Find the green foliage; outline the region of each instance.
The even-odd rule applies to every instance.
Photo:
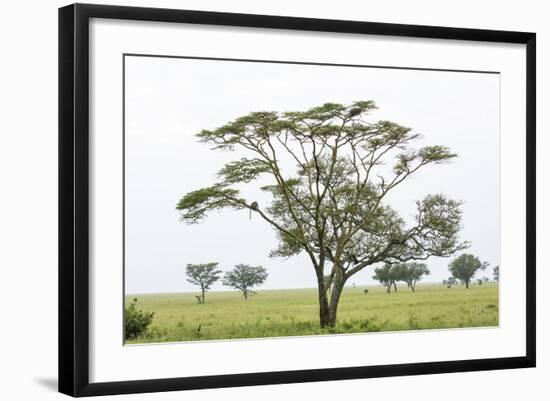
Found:
[[[441,145],[423,147],[418,150],[410,149],[409,145],[419,136],[410,129],[389,121],[367,122],[365,118],[376,106],[373,101],[359,101],[347,106],[333,103],[329,103],[301,112],[255,112],[213,130],[203,130],[197,135],[200,140],[218,149],[233,150],[237,148],[254,156],[227,163],[218,174],[222,180],[215,185],[186,194],[177,205],[185,221],[195,223],[203,219],[208,211],[226,207],[236,209],[246,208],[258,213],[279,232],[280,246],[271,254],[275,256],[288,256],[304,251],[318,260],[328,260],[340,268],[349,269],[350,275],[366,266],[383,261],[396,262],[426,258],[432,255],[447,256],[468,245],[458,241],[461,215],[460,202],[448,199],[442,194],[428,196],[417,203],[417,226],[408,229],[396,212],[382,202],[388,192],[425,165],[447,162],[457,156]],[[252,207],[252,202],[239,197],[239,190],[227,187],[232,184],[250,183],[261,175],[270,176],[274,182],[261,188],[273,195],[273,203],[264,210]],[[296,161],[297,169],[295,177],[283,174],[279,155],[283,153]],[[393,153],[395,158],[394,176],[385,177],[376,169]],[[353,262],[348,255],[354,255]]]
[[[240,160],[227,163],[220,171],[218,175],[223,178],[224,184],[247,183],[256,179],[260,174],[269,172],[269,164],[264,161],[257,158],[251,159],[241,158]]]
[[[267,270],[261,266],[252,266],[244,264],[237,264],[234,269],[226,273],[223,279],[223,284],[230,287],[241,291],[245,299],[248,299],[248,296],[255,293],[250,289],[261,284],[267,279],[268,275]]]
[[[140,306],[146,310],[156,312],[152,328],[145,334],[131,343],[233,339],[324,334],[357,333],[447,328],[495,326],[499,324],[498,285],[490,283],[482,286],[476,286],[468,290],[461,286],[448,289],[443,285],[418,284],[416,292],[401,291],[388,297],[383,287],[370,286],[368,296],[364,295],[364,285],[346,289],[341,298],[337,324],[335,328],[320,329],[318,321],[318,311],[317,289],[263,290],[244,303],[241,294],[234,291],[217,291],[209,293],[209,302],[203,305],[197,305],[191,293],[140,295]]]
[[[409,263],[403,263],[391,264],[387,263],[383,266],[375,269],[375,274],[372,278],[378,281],[387,288],[388,294],[391,290],[392,284],[396,292],[397,290],[397,282],[402,281],[406,282],[408,287],[414,292],[416,287],[416,283],[422,279],[424,275],[431,274],[426,264],[415,262],[411,262]]]
[[[208,289],[210,289],[211,285],[220,279],[222,271],[218,269],[218,263],[207,263],[205,264],[187,264],[186,269],[187,280],[188,282],[198,286],[201,288],[201,303],[205,303],[205,294]]]
[[[210,211],[224,208],[241,209],[246,206],[240,204],[238,199],[234,198],[239,194],[237,190],[229,188],[223,188],[220,184],[190,192],[183,197],[177,204],[177,209],[184,211],[180,218],[190,224],[197,223]]]
[[[472,278],[478,270],[485,270],[487,263],[482,263],[479,258],[471,254],[464,253],[459,256],[451,261],[449,265],[449,270],[454,278],[462,281],[466,286],[466,288],[469,288],[469,285]]]
[[[414,292],[416,288],[416,283],[421,280],[422,280],[423,276],[431,274],[426,264],[422,263],[414,262],[408,263],[402,263],[397,265],[399,273],[400,280],[406,282],[408,287]]]
[[[137,308],[136,304],[139,299],[135,298],[133,300],[127,308],[125,308],[125,340],[133,340],[145,334],[153,319],[154,312],[145,312]]]
[[[398,270],[398,265],[393,265],[389,263],[385,263],[382,267],[375,268],[375,273],[372,278],[378,281],[387,288],[388,294],[391,290],[392,284],[396,290],[396,282],[400,280],[400,273]]]

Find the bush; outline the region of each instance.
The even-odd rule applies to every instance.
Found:
[[[154,312],[150,312],[150,313],[139,310],[136,306],[137,302],[137,298],[134,298],[132,303],[125,310],[125,340],[130,340],[135,339],[139,336],[144,334],[147,330],[153,319]]]

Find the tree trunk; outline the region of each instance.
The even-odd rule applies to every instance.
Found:
[[[323,273],[317,272],[318,283],[318,287],[320,326],[322,328],[332,328],[336,326],[337,311],[339,300],[346,280],[341,276],[341,273],[337,272],[333,280],[332,287],[330,293],[330,301],[327,295],[327,289]]]
[[[337,310],[339,302],[340,297],[345,283],[345,278],[341,276],[338,272],[335,276],[334,281],[331,292],[331,297],[329,307],[329,327],[333,328],[336,326]]]
[[[318,284],[319,311],[320,325],[321,328],[326,328],[329,324],[329,307],[324,277],[323,272],[317,272]]]
[[[415,292],[415,288],[416,282],[414,279],[411,284],[412,293],[413,292]]]
[[[469,287],[469,280],[466,280],[465,283],[466,289],[470,288]]]
[[[397,292],[396,281],[394,281],[393,284],[394,288],[394,292]]]
[[[246,289],[244,292],[243,290],[243,295],[246,301],[248,299],[248,295]]]
[[[201,294],[202,302],[200,303],[204,303],[205,301],[205,290],[202,286],[201,288],[202,296]]]

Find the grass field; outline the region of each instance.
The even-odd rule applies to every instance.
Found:
[[[151,327],[147,334],[127,343],[169,342],[199,340],[231,339],[323,334],[471,327],[497,326],[499,313],[498,284],[475,285],[468,289],[459,285],[449,289],[442,285],[430,284],[419,284],[414,294],[406,286],[398,287],[398,292],[389,294],[382,287],[368,286],[369,294],[364,294],[364,287],[346,288],[342,295],[338,311],[338,320],[336,328],[328,330],[319,329],[317,294],[316,289],[270,290],[259,290],[257,294],[245,301],[240,293],[235,291],[207,293],[205,304],[197,304],[195,298],[198,293],[188,293],[127,295],[126,302],[138,297],[137,308],[155,313]]]

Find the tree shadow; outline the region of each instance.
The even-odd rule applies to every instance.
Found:
[[[58,382],[57,378],[53,378],[49,377],[50,378],[34,378],[37,383],[45,388],[49,389],[51,391],[57,392],[58,390]]]

